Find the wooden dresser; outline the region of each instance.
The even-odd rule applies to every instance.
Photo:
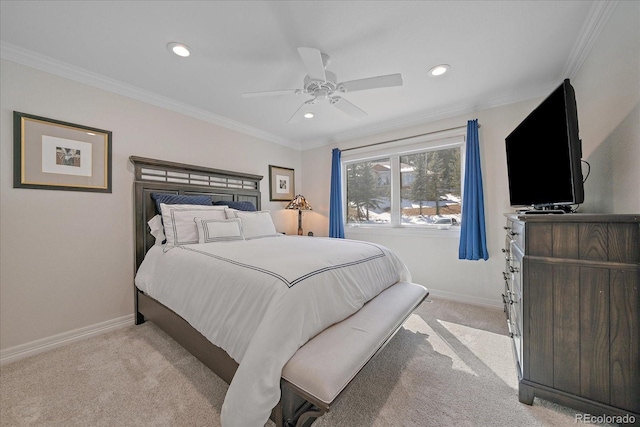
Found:
[[[535,396],[593,415],[631,415],[640,423],[640,300],[639,296],[640,274],[640,215],[568,214],[561,215],[545,214],[526,215],[506,214],[505,265],[505,292],[503,298],[519,376],[519,401],[531,405]]]

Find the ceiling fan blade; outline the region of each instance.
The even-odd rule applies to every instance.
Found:
[[[318,49],[305,47],[299,47],[298,52],[306,68],[308,74],[311,79],[314,80],[326,81],[325,69],[325,65],[322,57],[322,53]]]
[[[337,108],[358,120],[366,118],[368,114],[352,103],[343,98],[336,96],[330,98],[330,103]]]
[[[351,92],[363,90],[388,87],[399,86],[403,85],[402,75],[398,73],[397,74],[393,74],[368,78],[361,79],[344,82],[338,85],[338,89],[342,92]]]
[[[293,89],[291,90],[283,90],[267,91],[255,92],[243,93],[241,96],[246,98],[253,97],[268,96],[279,95],[298,94],[302,92],[298,89]]]
[[[316,101],[314,97],[314,99],[304,102],[289,119],[288,122],[292,124],[297,123],[301,120],[305,113],[309,111],[310,104],[311,105],[315,104]]]

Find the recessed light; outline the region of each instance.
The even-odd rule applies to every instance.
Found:
[[[450,70],[450,65],[446,64],[441,64],[433,67],[428,71],[429,76],[435,77],[440,76],[444,74]]]
[[[314,117],[314,113],[310,112],[308,112],[304,114],[304,118],[310,119]]]
[[[190,54],[190,48],[187,46],[181,43],[180,43],[173,42],[168,44],[167,48],[174,53],[179,56],[184,57],[188,57]]]

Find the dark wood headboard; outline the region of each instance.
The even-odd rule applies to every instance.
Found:
[[[136,272],[146,253],[154,245],[155,240],[150,233],[147,223],[151,218],[157,214],[155,202],[151,197],[151,193],[156,192],[193,195],[209,195],[213,201],[250,201],[260,211],[261,204],[260,182],[263,176],[216,169],[153,159],[131,156],[130,160],[134,165],[135,178],[134,185],[135,229],[135,266]]]

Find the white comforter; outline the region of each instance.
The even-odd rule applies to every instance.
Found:
[[[329,326],[344,319],[358,310],[369,300],[397,281],[411,281],[409,272],[397,256],[384,247],[376,244],[340,239],[280,236],[255,240],[187,245],[164,250],[158,246],[149,251],[134,280],[138,288],[176,312],[213,343],[222,348],[240,365],[231,383],[222,407],[221,419],[224,427],[240,427],[263,426],[280,397],[280,380],[282,368],[296,351],[311,338]]]

